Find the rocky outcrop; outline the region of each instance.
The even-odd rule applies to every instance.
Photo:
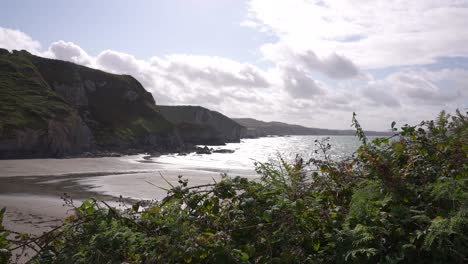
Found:
[[[56,120],[52,119],[48,121],[47,127],[43,129],[26,128],[13,130],[12,136],[0,139],[0,158],[19,158],[62,157],[68,155],[78,155],[84,152],[91,151],[93,146],[92,134],[90,130],[75,113],[73,113],[63,120]]]
[[[163,116],[177,126],[180,134],[184,141],[192,144],[209,145],[221,145],[228,142],[240,142],[241,135],[244,133],[245,128],[221,113],[198,106],[159,106],[160,111]]]
[[[183,144],[174,126],[159,113],[152,95],[144,89],[140,83],[131,76],[112,74],[63,61],[47,59],[35,56],[25,51],[14,51],[13,53],[0,49],[0,95],[2,102],[0,106],[0,158],[60,157],[88,152],[121,152],[160,151],[175,150]]]

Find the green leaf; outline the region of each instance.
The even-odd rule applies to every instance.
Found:
[[[243,252],[241,252],[241,260],[244,261],[248,261],[249,259],[249,255],[247,253]]]

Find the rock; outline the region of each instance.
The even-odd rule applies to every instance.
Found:
[[[92,93],[96,91],[96,86],[94,82],[90,80],[85,80],[84,82],[84,86],[86,90],[88,93]]]
[[[0,55],[8,55],[11,53],[6,49],[0,48]]]
[[[232,153],[236,152],[234,150],[226,149],[218,149],[211,151],[214,153]]]
[[[197,145],[205,144],[210,145],[223,145],[228,142],[239,142],[245,128],[226,116],[218,112],[214,111],[198,106],[158,106],[162,115],[177,127],[181,136],[185,142]]]
[[[196,152],[196,154],[212,154],[211,150],[206,146],[202,148],[201,147],[197,147]]]

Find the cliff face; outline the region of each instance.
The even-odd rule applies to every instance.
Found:
[[[133,77],[124,75],[115,75],[67,62],[42,58],[30,54],[24,51],[10,53],[5,50],[0,50],[0,114],[2,118],[0,122],[0,158],[37,157],[57,157],[78,154],[88,151],[126,151],[130,149],[145,151],[154,151],[174,149],[183,145],[173,125],[158,112],[153,97]]]
[[[160,111],[163,116],[177,126],[181,136],[186,143],[197,144],[214,145],[223,144],[229,142],[240,142],[241,135],[245,132],[245,128],[221,113],[197,106],[159,106]]]

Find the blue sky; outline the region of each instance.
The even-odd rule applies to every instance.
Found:
[[[40,56],[65,60],[115,73],[134,75],[153,95],[157,103],[201,105],[233,117],[251,117],[268,121],[276,120],[314,127],[335,128],[349,128],[352,111],[358,112],[365,129],[385,130],[393,119],[402,125],[432,118],[443,109],[452,112],[457,109],[465,110],[468,106],[468,0],[417,0],[409,1],[387,0],[319,0],[237,0],[87,1],[17,0],[3,2],[0,11],[0,47],[11,49],[25,49]]]
[[[62,39],[77,43],[90,54],[96,55],[103,50],[110,49],[132,54],[140,58],[149,58],[156,55],[161,56],[166,54],[181,53],[220,56],[238,59],[244,61],[255,61],[259,56],[255,49],[270,38],[267,34],[260,34],[255,30],[240,25],[247,17],[247,6],[244,1],[232,0],[189,0],[127,1],[123,0],[91,1],[20,0],[3,2],[0,12],[0,22],[3,27],[21,30],[42,43],[50,43]]]

